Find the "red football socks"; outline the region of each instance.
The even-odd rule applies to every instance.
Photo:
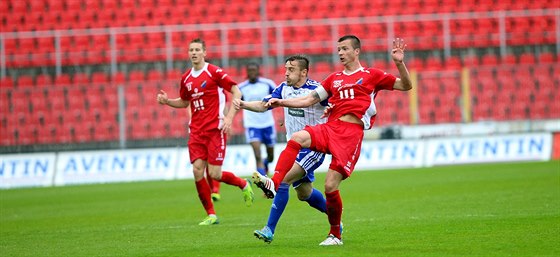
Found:
[[[199,198],[208,215],[214,214],[215,215],[216,214],[214,208],[213,204],[211,200],[211,194],[209,185],[206,179],[204,178],[200,180],[195,182]]]
[[[209,174],[208,170],[206,168],[206,178],[208,182],[212,193],[219,193],[220,187],[220,181],[214,180]]]
[[[342,200],[340,196],[339,190],[337,190],[329,193],[325,193],[326,197],[326,202],[328,219],[331,226],[330,233],[340,239],[341,237],[340,229],[340,225],[342,213]]]
[[[222,182],[223,182],[227,184],[236,186],[243,190],[246,185],[247,185],[247,181],[238,177],[233,173],[228,171],[222,171],[221,183]]]
[[[278,190],[278,188],[283,179],[286,175],[293,165],[297,157],[297,155],[302,148],[300,144],[293,140],[289,140],[286,147],[280,155],[276,165],[275,172],[272,178],[275,186],[275,190]]]

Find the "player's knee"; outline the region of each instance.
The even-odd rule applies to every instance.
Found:
[[[309,199],[310,194],[306,192],[297,192],[297,196],[299,201],[307,201],[305,200]]]
[[[218,180],[221,180],[221,173],[210,173],[209,175],[212,179],[220,181]]]
[[[310,134],[305,131],[299,131],[295,133],[294,133],[291,138],[290,140],[292,140],[298,143],[303,146],[304,145],[309,141],[310,141]]]
[[[297,196],[300,201],[306,201],[310,196],[313,190],[313,188],[311,184],[307,183],[303,183],[298,187],[296,188]]]
[[[325,193],[329,193],[338,190],[338,187],[339,183],[337,183],[334,181],[326,181],[325,184]]]

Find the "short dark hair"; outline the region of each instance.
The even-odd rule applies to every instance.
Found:
[[[203,50],[206,50],[206,44],[204,40],[200,38],[196,38],[192,40],[191,41],[189,44],[189,45],[193,43],[200,43],[202,46]]]
[[[353,35],[346,35],[342,37],[338,40],[339,43],[346,40],[351,40],[351,44],[354,49],[361,49],[361,44],[360,40],[357,36]]]
[[[260,67],[259,63],[252,61],[254,62],[250,62],[246,64],[246,68],[248,68],[252,66],[256,67],[258,70]]]
[[[301,54],[296,54],[298,55],[293,55],[287,58],[286,61],[287,62],[297,61],[298,65],[299,66],[301,70],[307,69],[309,72],[309,60],[306,56]]]

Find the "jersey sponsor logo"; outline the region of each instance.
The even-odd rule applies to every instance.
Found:
[[[333,83],[333,87],[336,88],[340,87],[342,84],[343,80],[334,80]]]
[[[187,90],[190,91],[192,90],[192,82],[187,82],[189,83],[186,83]]]
[[[300,109],[296,109],[288,108],[288,114],[295,117],[305,117],[304,110]]]
[[[192,98],[198,98],[204,95],[204,92],[198,92],[198,88],[195,88],[194,91],[193,95],[192,93]]]
[[[216,73],[219,73],[223,71],[221,68],[218,68],[216,71]]]
[[[205,88],[207,84],[207,81],[206,80],[202,82],[201,87],[201,88]]]

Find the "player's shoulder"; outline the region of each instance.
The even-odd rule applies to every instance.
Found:
[[[283,81],[283,82],[277,85],[274,90],[276,91],[279,90],[277,91],[282,91],[283,89],[284,88],[288,86],[286,81]]]
[[[219,72],[223,72],[223,69],[220,67],[216,65],[209,63],[208,62],[205,66],[206,70],[213,73]]]
[[[270,79],[262,77],[259,77],[258,80],[259,82],[267,84],[272,85],[272,87],[275,87],[276,85],[274,81]]]
[[[363,72],[373,75],[382,75],[387,74],[386,72],[380,69],[376,68],[365,68],[364,67]]]
[[[311,79],[307,79],[306,83],[304,84],[304,88],[314,89],[322,85],[321,84],[321,83],[315,80]]]
[[[240,88],[241,89],[247,86],[248,84],[249,86],[249,80],[245,80],[241,82],[238,84],[239,89]]]

